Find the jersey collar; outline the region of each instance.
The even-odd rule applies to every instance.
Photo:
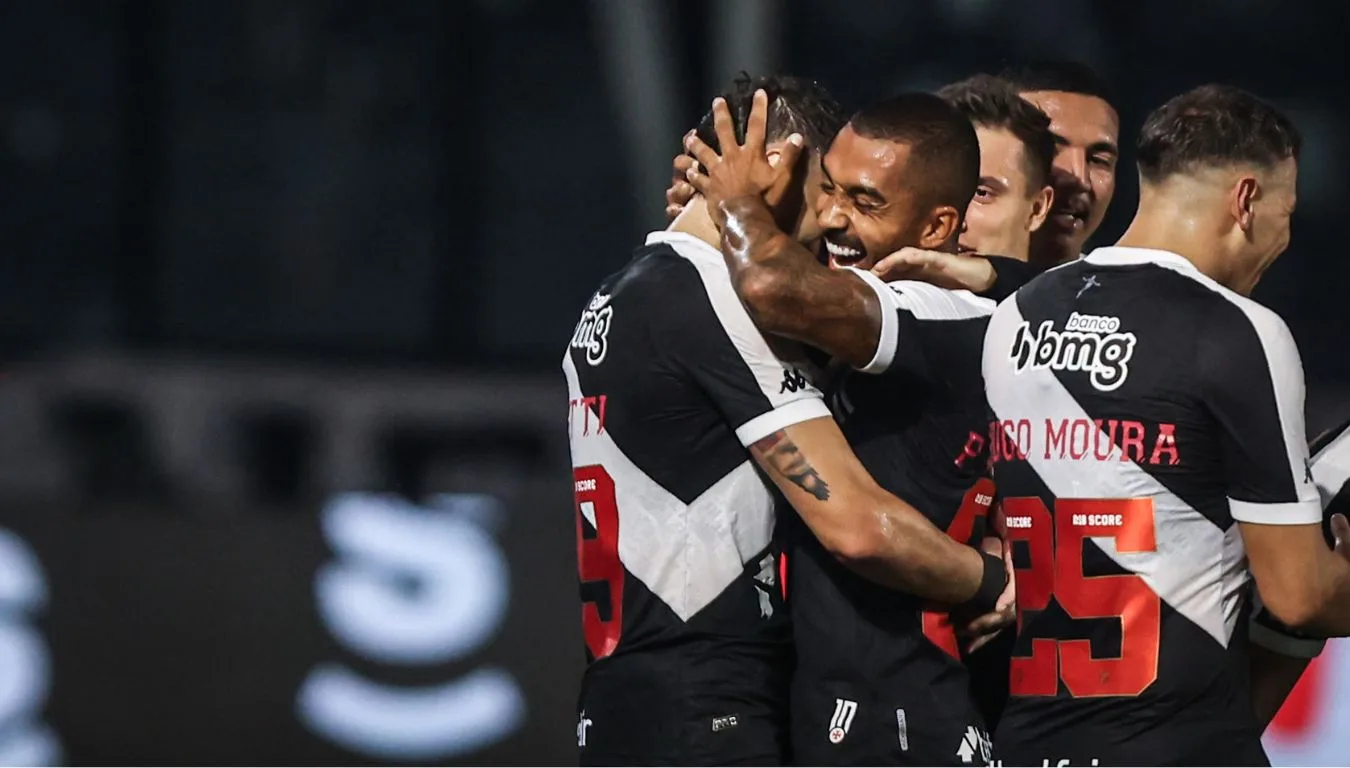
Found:
[[[717,248],[694,236],[683,232],[664,230],[650,232],[647,236],[645,244],[650,246],[656,244],[686,244],[717,251]]]
[[[1082,258],[1088,263],[1106,266],[1118,266],[1148,264],[1178,268],[1184,271],[1197,272],[1195,266],[1185,257],[1169,251],[1132,247],[1110,246],[1096,249]]]

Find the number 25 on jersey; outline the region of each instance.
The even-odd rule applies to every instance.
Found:
[[[1007,498],[1002,501],[1009,542],[1025,541],[1030,554],[1030,567],[1016,569],[1019,635],[1030,635],[1031,656],[1011,659],[1010,694],[1020,696],[1056,696],[1060,680],[1072,697],[1137,696],[1157,679],[1160,643],[1161,599],[1141,577],[1133,574],[1085,576],[1083,570],[1084,540],[1090,537],[1113,539],[1118,553],[1139,553],[1156,551],[1153,499],[1057,499],[1053,516],[1040,497]],[[1094,657],[1090,640],[1038,636],[1033,615],[1049,607],[1052,597],[1071,619],[1117,619],[1121,628],[1119,657]]]

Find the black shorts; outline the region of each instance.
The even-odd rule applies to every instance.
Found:
[[[966,655],[965,662],[970,674],[972,696],[980,710],[988,729],[992,732],[996,730],[1009,696],[1010,664],[1016,634],[1010,630],[1005,630],[973,654]]]
[[[799,677],[794,681],[791,711],[792,757],[796,765],[897,765],[952,766],[989,765],[993,748],[981,715],[962,685],[954,690],[934,690],[929,686],[904,686],[900,684],[821,682]]]
[[[728,678],[725,689],[676,687],[670,677],[647,676],[648,669],[634,669],[637,665],[610,666],[598,675],[594,666],[584,678],[577,709],[577,741],[580,766],[629,765],[783,765],[787,760],[787,687],[752,695],[750,691],[760,687]]]

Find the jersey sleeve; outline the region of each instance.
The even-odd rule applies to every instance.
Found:
[[[1231,515],[1239,522],[1263,524],[1318,524],[1322,518],[1322,507],[1309,460],[1304,413],[1305,386],[1303,369],[1297,347],[1285,323],[1274,313],[1243,298],[1241,318],[1223,315],[1226,321],[1198,338],[1207,405],[1218,423],[1220,455]]]
[[[738,440],[747,447],[772,433],[811,419],[831,416],[820,390],[810,376],[811,367],[798,343],[767,339],[755,326],[736,294],[719,256],[719,263],[690,262],[699,282],[687,292],[688,301],[672,308],[674,315],[668,352],[674,356],[678,365],[690,375],[720,413],[734,427]]]
[[[977,296],[967,291],[954,291],[915,281],[898,281],[887,283],[868,271],[849,268],[876,292],[882,311],[882,323],[877,347],[871,360],[858,370],[865,373],[880,374],[896,369],[927,379],[934,376],[934,345],[942,346],[943,337],[949,333],[963,336],[961,327],[988,317],[997,305],[993,300]],[[983,324],[974,325],[982,338]]]
[[[1324,511],[1323,517],[1324,533],[1328,546],[1334,545],[1328,521],[1335,513],[1346,514],[1350,509],[1350,456],[1350,421],[1324,433],[1311,442],[1311,471]],[[1256,594],[1249,629],[1251,641],[1277,653],[1298,658],[1313,658],[1320,654],[1325,645],[1325,639],[1287,627],[1267,611]]]
[[[1311,442],[1311,471],[1324,511],[1323,520],[1325,537],[1329,546],[1334,543],[1329,524],[1331,516],[1338,513],[1350,516],[1350,422],[1346,422],[1323,433]]]

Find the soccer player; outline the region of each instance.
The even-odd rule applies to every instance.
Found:
[[[1322,536],[1322,509],[1309,464],[1303,416],[1304,376],[1295,345],[1283,320],[1246,296],[1288,242],[1300,140],[1294,125],[1278,111],[1242,90],[1207,85],[1177,97],[1151,113],[1138,140],[1141,206],[1121,242],[1040,276],[998,307],[986,333],[983,368],[991,411],[991,450],[1009,538],[1015,539],[1019,620],[1009,702],[994,739],[1001,759],[1013,765],[1267,764],[1248,688],[1247,595],[1251,578],[1270,614],[1289,627],[1326,636],[1350,635],[1350,563],[1327,548]]]
[[[1057,150],[1054,163],[1054,203],[1047,225],[1038,230],[1033,241],[1032,260],[1045,268],[1080,257],[1086,242],[1099,227],[1115,193],[1115,177],[1119,156],[1119,118],[1107,84],[1087,66],[1076,62],[1042,61],[1008,69],[999,74],[1000,78],[1012,84],[1019,93],[1050,117],[1052,132],[1057,136]]]
[[[989,75],[977,75],[941,88],[936,94],[961,112],[974,125],[980,149],[980,179],[973,198],[966,211],[958,243],[958,253],[994,254],[1024,261],[1029,261],[1032,235],[1045,225],[1055,197],[1051,181],[1052,164],[1056,154],[1056,141],[1048,116],[1028,101],[1023,101],[1007,82]]]
[[[1004,69],[997,78],[1008,83],[1025,99],[1049,116],[1056,143],[1052,180],[1054,191],[1053,206],[1045,226],[1038,227],[1032,242],[1031,262],[1044,269],[1080,257],[1087,240],[1097,231],[1114,196],[1119,155],[1119,118],[1108,84],[1088,66],[1072,61],[1040,61]],[[695,192],[685,176],[693,161],[686,154],[674,157],[672,182],[666,193],[668,217],[673,218]],[[994,249],[982,252],[1008,255]]]
[[[951,288],[963,288],[993,295],[1007,295],[994,286],[1000,274],[1008,282],[1019,285],[1041,271],[1038,267],[1019,268],[1005,261],[1029,262],[1032,236],[1044,226],[1054,198],[1051,172],[1057,141],[1047,116],[1031,103],[1023,99],[1007,82],[989,75],[978,75],[943,87],[936,93],[968,118],[975,127],[980,149],[980,179],[974,197],[966,210],[957,250],[961,254],[997,254],[996,258],[972,259],[941,252],[907,248],[883,258],[870,271],[886,280],[920,280]],[[668,202],[672,202],[672,190],[668,190]]]
[[[885,284],[865,270],[878,258],[902,247],[953,250],[980,175],[980,151],[974,126],[960,111],[932,94],[901,95],[856,113],[835,138],[823,158],[824,188],[816,207],[822,232],[820,254],[814,254],[781,229],[749,178],[755,157],[764,152],[750,141],[740,147],[727,129],[719,131],[720,155],[695,137],[685,145],[707,171],[689,177],[722,218],[722,245],[737,293],[762,332],[803,342],[832,356],[836,373],[827,393],[850,445],[881,486],[914,504],[959,542],[979,542],[993,491],[985,474],[980,343],[993,300],[920,283]],[[989,761],[990,742],[971,696],[956,634],[941,614],[925,612],[923,596],[869,583],[841,568],[817,536],[791,537],[787,585],[798,662],[791,689],[793,758],[802,765],[875,764],[960,765]]]
[[[706,205],[696,199],[668,230],[651,234],[626,267],[603,281],[584,309],[563,361],[570,397],[569,430],[574,476],[584,631],[589,659],[580,694],[577,736],[582,764],[778,764],[784,761],[786,686],[791,651],[777,576],[773,496],[760,471],[776,485],[833,558],[867,577],[975,615],[992,609],[1006,582],[1004,562],[953,541],[907,504],[880,489],[849,449],[812,379],[811,365],[792,344],[760,335],[736,297]],[[720,101],[719,119],[760,148],[753,180],[782,222],[799,237],[810,238],[816,219],[798,214],[804,190],[820,186],[812,163],[797,163],[802,145],[816,158],[841,123],[835,104],[818,84],[791,78],[744,79]],[[700,130],[713,140],[711,119]]]

